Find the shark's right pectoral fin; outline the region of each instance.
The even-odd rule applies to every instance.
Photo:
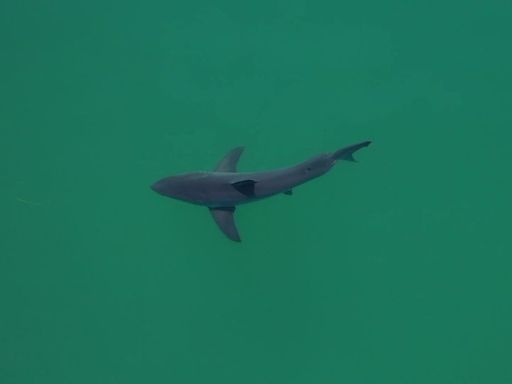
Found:
[[[235,207],[224,207],[220,208],[210,208],[210,211],[217,225],[228,238],[234,241],[239,242],[241,241],[237,228],[235,224],[234,217]]]

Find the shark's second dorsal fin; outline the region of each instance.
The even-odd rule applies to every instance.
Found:
[[[241,241],[237,228],[235,224],[234,217],[235,207],[223,207],[219,208],[210,208],[210,211],[217,225],[228,238],[234,241],[239,242]]]
[[[237,172],[237,164],[240,157],[245,147],[236,147],[226,154],[222,160],[220,161],[214,171],[221,172]]]

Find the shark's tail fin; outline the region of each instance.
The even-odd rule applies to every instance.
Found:
[[[365,141],[360,143],[348,146],[340,149],[336,151],[332,154],[332,158],[335,160],[343,160],[355,162],[358,161],[353,157],[353,153],[364,147],[366,147],[372,142],[370,141]]]

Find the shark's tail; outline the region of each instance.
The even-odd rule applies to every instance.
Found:
[[[340,149],[334,152],[332,155],[333,160],[343,160],[355,162],[358,161],[353,157],[353,153],[364,147],[366,147],[372,142],[370,141],[365,141],[360,143],[348,146]]]

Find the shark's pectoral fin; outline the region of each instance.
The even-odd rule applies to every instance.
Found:
[[[286,195],[292,196],[291,195],[293,194],[293,190],[291,189],[289,190],[288,190],[284,192],[282,192]]]
[[[255,180],[245,179],[247,180],[243,180],[231,183],[231,184],[237,191],[246,196],[250,197],[255,195],[255,186],[256,182]]]
[[[245,147],[236,147],[226,154],[222,160],[219,163],[215,169],[215,171],[220,172],[237,172],[237,164],[240,157]]]
[[[210,208],[210,211],[217,225],[228,238],[234,241],[239,242],[241,241],[238,231],[235,224],[234,217],[235,207],[224,207],[220,208]]]

